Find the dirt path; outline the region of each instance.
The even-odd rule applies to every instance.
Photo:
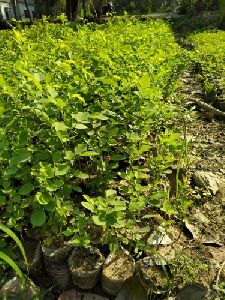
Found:
[[[183,83],[183,87],[181,87],[179,91],[179,95],[183,104],[192,111],[189,115],[190,119],[187,125],[188,138],[192,144],[193,148],[191,152],[191,155],[195,162],[192,165],[192,169],[200,169],[206,171],[211,171],[220,174],[225,174],[225,120],[214,119],[210,113],[200,109],[191,99],[196,98],[202,101],[206,101],[205,100],[204,94],[201,88],[201,84],[197,80],[191,72],[187,71],[182,74],[181,79]]]
[[[225,179],[225,120],[212,119],[210,115],[206,112],[197,107],[195,103],[190,100],[194,97],[202,101],[205,101],[201,85],[192,72],[186,70],[181,76],[181,80],[184,84],[178,91],[177,95],[180,99],[182,106],[186,108],[188,112],[187,127],[187,138],[189,142],[189,153],[191,177],[190,184],[190,196],[193,200],[193,204],[188,216],[186,224],[186,228],[190,235],[188,239],[182,242],[184,248],[183,254],[199,262],[197,268],[199,268],[199,273],[197,277],[197,281],[211,287],[218,287],[219,283],[225,281],[225,234],[225,219],[224,215],[225,199],[225,186],[219,187],[218,192],[214,195],[205,189],[200,188],[193,179],[194,175],[199,171],[203,171],[204,174],[217,177],[222,180]],[[205,264],[209,266],[205,269],[201,267]],[[219,296],[224,297],[224,294]]]

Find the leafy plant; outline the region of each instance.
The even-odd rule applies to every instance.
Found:
[[[219,99],[224,100],[225,87],[224,74],[225,67],[224,64],[225,52],[224,48],[225,42],[225,35],[224,31],[213,31],[209,32],[205,32],[196,34],[190,36],[190,40],[195,44],[196,49],[193,53],[193,60],[199,67],[199,75],[203,81],[206,95],[209,95],[212,100]]]
[[[112,245],[123,243],[144,248],[146,232],[151,230],[150,225],[142,226],[140,219],[145,210],[158,210],[163,215],[173,216],[180,213],[174,208],[179,200],[171,198],[165,177],[183,156],[181,139],[173,128],[177,108],[166,99],[176,89],[178,77],[186,62],[186,57],[176,43],[169,25],[159,20],[143,22],[127,18],[119,19],[115,18],[105,25],[89,24],[72,29],[69,23],[59,24],[49,24],[45,19],[24,30],[15,30],[0,37],[0,66],[1,70],[0,79],[1,106],[0,113],[0,164],[1,168],[0,189],[1,218],[3,223],[19,232],[24,228],[32,226],[38,229],[47,244],[65,239],[73,239],[74,244],[88,246],[95,241],[96,232],[100,231],[99,239]],[[181,187],[177,198],[180,198],[185,187]]]
[[[173,259],[175,260],[171,263],[170,268],[172,274],[173,282],[172,284],[177,287],[179,285],[198,281],[199,272],[205,271],[208,269],[208,265],[204,263],[197,259],[193,259],[192,257],[182,254],[181,254],[178,259]]]
[[[21,241],[18,238],[14,233],[14,232],[2,224],[0,224],[0,230],[2,230],[5,234],[13,239],[20,250],[24,259],[24,262],[28,269],[28,264],[24,248],[22,245]],[[7,264],[11,266],[11,267],[16,273],[21,280],[24,279],[22,271],[20,269],[14,260],[10,258],[11,257],[1,251],[0,252],[0,259],[4,260]]]

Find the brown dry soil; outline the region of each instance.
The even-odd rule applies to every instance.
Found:
[[[220,176],[225,177],[225,119],[218,119],[214,118],[206,112],[198,108],[191,100],[194,97],[202,101],[207,101],[201,87],[201,83],[192,72],[186,70],[181,76],[182,86],[178,90],[177,95],[181,101],[181,105],[186,111],[187,117],[186,126],[187,138],[189,142],[190,180],[190,196],[193,200],[193,204],[188,215],[183,231],[185,238],[177,240],[174,246],[176,249],[181,248],[180,256],[186,257],[186,264],[192,264],[189,258],[194,260],[193,267],[193,272],[197,272],[196,281],[205,285],[211,288],[220,283],[225,281],[225,218],[224,214],[225,200],[225,191],[220,191],[214,196],[208,192],[196,187],[192,179],[192,175],[196,170],[209,171]],[[218,299],[224,299],[225,295],[221,293]],[[184,273],[186,268],[184,262]],[[182,286],[182,279],[180,283]]]
[[[124,281],[126,279],[130,277],[131,277],[134,272],[134,262],[132,258],[124,253],[125,252],[121,251],[115,256],[112,256],[108,263],[106,262],[103,266],[103,271],[102,271],[105,277],[108,278],[113,281],[122,280]]]
[[[77,271],[75,272],[84,271],[90,271],[94,270],[96,266],[96,262],[100,259],[100,256],[96,253],[91,254],[88,252],[84,251],[84,249],[82,249],[82,251],[77,252],[73,260],[73,269]]]

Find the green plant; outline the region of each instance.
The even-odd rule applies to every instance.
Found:
[[[197,259],[193,259],[192,257],[185,255],[181,254],[180,256],[179,254],[179,259],[175,259],[171,262],[170,266],[170,270],[172,275],[172,281],[171,285],[176,287],[181,284],[183,285],[187,283],[190,283],[195,282],[199,280],[199,272],[205,271],[208,269],[208,265],[204,263]]]
[[[28,264],[24,248],[22,245],[21,241],[18,238],[13,232],[13,231],[8,228],[2,224],[0,224],[0,230],[4,232],[6,235],[6,236],[10,237],[14,240],[16,244],[19,248],[22,254],[26,267],[28,268]],[[0,251],[0,259],[1,259],[7,263],[16,273],[21,280],[25,279],[24,278],[24,276],[22,272],[14,260],[10,258],[7,254],[2,251]]]
[[[141,226],[139,219],[146,210],[159,210],[162,214],[175,215],[180,213],[174,208],[179,200],[171,198],[165,182],[165,177],[182,157],[182,143],[178,134],[174,132],[174,119],[177,108],[166,99],[176,88],[179,74],[186,64],[186,57],[176,43],[169,25],[159,20],[151,20],[143,23],[131,18],[113,18],[107,25],[89,24],[72,29],[69,23],[59,24],[49,24],[45,19],[25,30],[15,30],[0,37],[0,65],[1,69],[0,82],[1,103],[0,130],[0,163],[1,169],[0,184],[1,218],[3,223],[19,232],[26,227],[33,226],[39,230],[46,244],[51,244],[56,240],[73,239],[74,244],[87,246],[94,242],[94,237],[99,230],[103,242],[112,245],[123,243],[144,248],[146,231],[151,230],[150,226]],[[178,198],[184,188],[180,186]],[[132,228],[136,233],[132,234]]]
[[[222,282],[218,284],[219,285],[214,286],[214,290],[215,289],[217,293],[217,298],[216,296],[215,300],[223,299],[225,295],[225,282]]]
[[[225,44],[225,35],[224,31],[213,31],[211,32],[206,32],[195,34],[190,36],[190,40],[195,44],[195,50],[193,53],[192,58],[195,64],[195,65],[199,66],[197,70],[200,78],[202,79],[206,95],[209,96],[213,100],[217,99],[224,100],[225,87],[224,72],[225,66],[224,64],[225,52],[224,48]]]

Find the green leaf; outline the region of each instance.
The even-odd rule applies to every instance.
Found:
[[[155,217],[155,215],[153,214],[149,215],[151,214],[148,214],[143,216],[140,218],[145,219],[151,219]]]
[[[108,145],[112,146],[116,146],[118,144],[116,140],[114,139],[108,139],[107,141]]]
[[[105,115],[101,113],[94,113],[90,115],[91,120],[92,119],[103,120],[108,120],[108,117]]]
[[[120,154],[114,154],[111,156],[111,160],[115,161],[124,160],[126,157],[124,155]]]
[[[117,193],[115,190],[111,189],[108,190],[107,191],[106,189],[105,194],[107,198],[113,196],[115,196]]]
[[[150,79],[149,75],[145,75],[141,77],[139,81],[139,86],[140,84],[141,89],[145,89],[150,87]]]
[[[63,234],[67,237],[70,236],[74,234],[74,230],[68,228],[64,231],[63,230]]]
[[[144,186],[140,185],[136,185],[136,190],[140,192],[146,192],[150,190],[151,188],[151,186],[150,185]]]
[[[2,206],[6,204],[6,197],[4,196],[0,196],[0,206]]]
[[[175,141],[177,144],[178,139],[179,141],[180,135],[179,133],[170,133],[168,136],[164,137],[159,137],[161,142],[164,143],[173,144]]]
[[[86,179],[89,178],[89,175],[85,173],[83,173],[83,172],[79,170],[75,170],[74,172],[74,176],[82,179]]]
[[[47,205],[51,199],[51,198],[47,193],[37,192],[35,196],[35,198],[38,203],[42,205]]]
[[[72,96],[72,98],[74,98],[78,100],[80,101],[78,102],[85,103],[85,101],[83,97],[81,95],[74,93]]]
[[[41,175],[47,178],[51,178],[55,176],[54,169],[52,166],[52,165],[45,163],[42,164],[41,162],[40,173]]]
[[[31,224],[36,227],[39,227],[44,225],[46,221],[47,217],[44,210],[43,209],[39,209],[35,211],[34,211],[31,216]]]
[[[51,125],[55,128],[56,131],[67,131],[68,127],[66,126],[64,122],[55,122]]]
[[[66,164],[63,164],[59,165],[59,166],[55,168],[55,175],[58,176],[66,175],[69,171],[70,170],[70,166],[69,166]]]
[[[39,72],[35,72],[33,75],[34,78],[40,82],[45,80],[45,75],[43,73]]]
[[[78,228],[82,228],[87,224],[87,220],[85,216],[79,216],[78,221],[77,219],[77,224]]]
[[[26,265],[28,265],[28,263],[24,248],[21,242],[14,232],[4,225],[2,224],[0,224],[0,229],[13,239],[16,243],[20,250],[22,254]]]
[[[106,215],[106,221],[108,226],[111,226],[115,224],[116,222],[117,224],[117,213],[114,211]]]
[[[151,195],[151,199],[163,199],[168,197],[168,192],[162,191],[154,193]]]
[[[50,191],[48,192],[53,192],[59,189],[64,185],[64,181],[62,180],[55,180],[51,181],[48,181],[48,186],[46,186],[46,190]]]
[[[171,169],[167,169],[162,172],[165,174],[172,174],[172,170]]]
[[[100,154],[98,152],[92,151],[86,151],[81,154],[80,155],[80,156],[89,157],[93,156],[97,156]]]
[[[27,161],[29,160],[31,155],[29,155],[31,154],[25,151],[23,152],[22,150],[22,152],[14,154],[9,161],[10,166],[16,165]]]
[[[150,232],[150,227],[144,227],[142,228],[141,228],[137,231],[140,233],[146,233]]]
[[[2,74],[0,74],[0,87],[4,87],[6,84],[5,80]]]
[[[78,144],[75,148],[75,155],[80,155],[81,154],[87,150],[87,145],[85,144]]]
[[[119,129],[118,127],[113,127],[115,128],[109,128],[107,131],[109,139],[110,138],[114,136],[118,133]]]
[[[91,203],[85,202],[81,202],[82,206],[91,211],[92,212],[94,212],[94,207]]]
[[[9,167],[6,172],[7,172],[7,174],[11,176],[12,175],[13,175],[18,171],[18,167],[16,165],[12,165],[12,167]]]
[[[112,203],[110,202],[111,205],[114,206],[113,210],[116,211],[126,211],[126,206],[122,201],[118,201],[114,200],[116,201],[112,201]]]
[[[77,114],[73,114],[72,117],[75,118],[78,123],[90,123],[90,121],[88,120],[90,116],[91,115],[87,112],[78,112]]]
[[[3,115],[6,110],[4,106],[0,104],[0,116]]]
[[[168,201],[170,200],[166,200],[163,202],[163,206],[162,209],[166,214],[170,215],[177,214],[178,212],[172,208],[172,206],[170,202]]]
[[[66,151],[65,154],[65,159],[69,160],[70,161],[74,159],[74,153],[71,151]]]
[[[100,215],[95,215],[97,216],[92,216],[93,222],[97,225],[102,226],[106,226],[106,222],[105,218],[104,218]]]
[[[60,162],[62,159],[62,153],[58,151],[56,151],[52,153],[52,158],[55,164],[56,163],[60,163]]]
[[[94,200],[87,195],[83,195],[83,196],[86,200],[87,201],[92,204],[94,205]]]
[[[11,266],[12,270],[13,269],[20,279],[23,279],[24,277],[22,272],[15,262],[7,255],[1,251],[0,252],[0,259],[4,260],[7,264]]]
[[[45,206],[45,210],[50,211],[48,212],[52,212],[55,211],[56,205],[56,203],[52,201],[51,201]]]
[[[48,90],[47,88],[49,95],[50,93],[51,98],[53,98],[53,99],[57,97],[58,96],[58,92],[56,91],[54,87],[48,87]]]
[[[82,188],[78,186],[73,186],[73,189],[78,192],[81,193],[82,193]]]
[[[19,191],[18,192],[19,194],[25,196],[23,195],[28,195],[32,190],[33,192],[34,187],[32,183],[28,182],[26,183],[20,187]]]
[[[61,109],[66,106],[66,103],[61,99],[59,98],[53,101],[53,103]]]
[[[89,128],[85,125],[80,123],[81,124],[78,123],[73,126],[77,129],[83,130]]]
[[[150,199],[150,204],[155,206],[159,206],[161,204],[160,200],[156,199]]]
[[[115,80],[114,80],[111,78],[99,78],[98,80],[107,85],[111,85],[115,84]]]

